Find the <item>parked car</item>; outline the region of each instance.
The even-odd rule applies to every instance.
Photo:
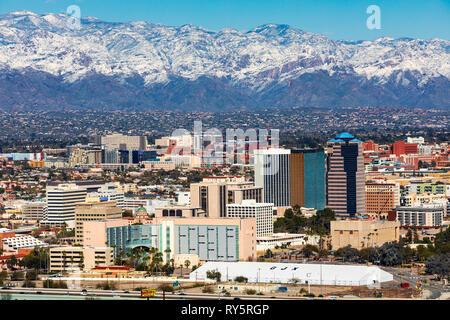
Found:
[[[400,284],[400,287],[403,288],[408,288],[409,287],[409,283],[408,282],[404,282]]]

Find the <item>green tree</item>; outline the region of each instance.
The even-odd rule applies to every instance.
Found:
[[[269,249],[268,248],[265,252],[264,257],[267,258],[272,258],[273,256],[273,252]]]
[[[448,278],[450,273],[450,254],[448,253],[446,254],[438,254],[430,257],[426,260],[425,264],[426,268],[426,272],[429,274],[435,274],[441,277],[442,278]]]
[[[316,246],[310,244],[306,244],[301,250],[302,255],[308,258],[312,256],[314,253],[314,252],[318,253],[319,252],[319,248]]]
[[[384,243],[379,249],[380,261],[381,265],[386,266],[395,266],[399,265],[404,261],[403,256],[402,244],[395,242],[387,242],[389,243]]]
[[[241,283],[249,281],[248,280],[248,278],[243,276],[237,276],[234,280],[237,282]]]
[[[206,273],[208,279],[214,279],[218,282],[222,281],[221,280],[221,273],[216,270],[208,270]]]
[[[15,266],[18,265],[18,261],[15,255],[12,255],[7,261],[7,267],[12,270],[14,271],[16,269]]]
[[[357,249],[351,247],[351,245],[347,245],[346,247],[340,248],[339,249],[335,251],[334,255],[337,257],[341,257],[349,261],[353,261],[357,258],[359,257],[359,253]]]

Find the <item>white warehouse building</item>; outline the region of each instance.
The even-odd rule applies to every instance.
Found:
[[[241,276],[248,278],[248,282],[253,283],[293,283],[292,279],[297,279],[299,284],[325,285],[348,286],[364,286],[393,281],[393,275],[375,266],[346,265],[324,264],[277,263],[265,262],[207,262],[190,273],[190,280],[207,280],[207,271],[214,270],[220,272],[222,281],[233,281],[236,277]]]

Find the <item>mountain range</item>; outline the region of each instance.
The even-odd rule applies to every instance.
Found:
[[[65,110],[70,109],[220,111],[280,107],[300,107],[383,106],[437,108],[450,109],[450,41],[442,39],[379,38],[373,41],[340,41],[285,25],[266,24],[244,32],[230,28],[214,31],[191,25],[169,26],[147,22],[107,22],[91,17],[82,18],[79,30],[73,27],[70,17],[64,14],[38,14],[27,11],[18,11],[0,15],[0,109],[7,111],[28,110]]]

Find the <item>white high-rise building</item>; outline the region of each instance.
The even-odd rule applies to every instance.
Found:
[[[264,203],[273,203],[275,207],[286,207],[290,206],[290,155],[291,151],[287,149],[272,148],[265,150],[254,150],[254,164],[255,186],[263,187],[264,191]]]
[[[256,237],[271,236],[273,233],[273,215],[274,207],[272,203],[258,203],[253,198],[248,200],[244,200],[239,204],[227,204],[227,217],[232,218],[256,218]]]
[[[92,198],[98,198],[99,201],[115,201],[117,202],[117,206],[123,209],[125,208],[124,201],[124,193],[123,191],[119,191],[116,187],[110,184],[102,186],[97,192],[95,192],[89,193],[89,197]]]
[[[57,186],[47,186],[47,217],[46,221],[43,221],[43,224],[57,225],[67,223],[68,227],[71,228],[75,227],[75,208],[76,204],[85,202],[87,192],[86,188],[78,186],[75,184],[61,184]]]

